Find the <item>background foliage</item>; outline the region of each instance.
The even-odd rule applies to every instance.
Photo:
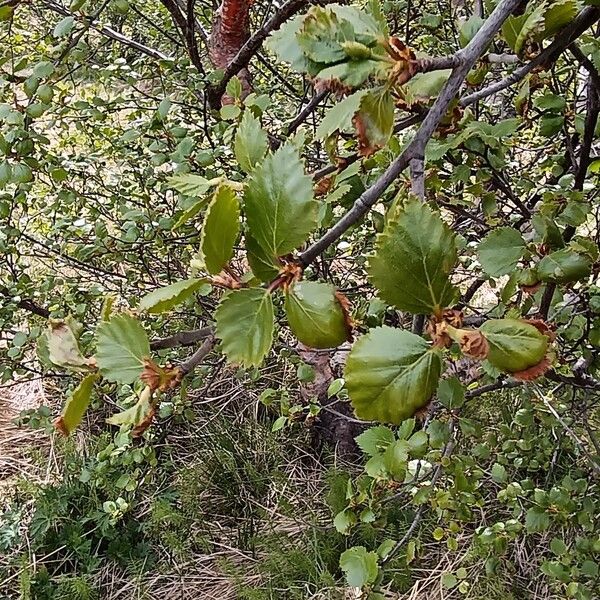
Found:
[[[598,282],[598,218],[600,55],[597,2],[569,0],[478,2],[370,2],[355,6],[289,0],[285,5],[224,0],[220,7],[201,2],[119,0],[27,3],[0,2],[0,393],[7,410],[17,387],[41,382],[45,403],[18,416],[19,429],[5,428],[0,523],[0,589],[7,598],[344,598],[596,598],[600,593],[598,508],[600,293]]]

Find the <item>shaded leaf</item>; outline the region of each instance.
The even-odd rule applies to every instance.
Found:
[[[433,348],[422,338],[409,332],[385,326],[372,330],[357,341],[349,354],[345,369],[346,387],[356,413],[359,418],[397,424],[410,417],[419,409],[427,404],[437,387],[441,369],[441,360],[439,352]]]
[[[331,348],[339,345],[348,339],[350,334],[344,310],[336,295],[334,286],[323,283],[304,281],[297,283],[287,291],[285,302],[285,308],[290,328],[299,341],[312,348]]]
[[[145,359],[150,357],[150,349],[147,335],[139,321],[126,314],[120,314],[111,317],[110,321],[103,321],[98,325],[96,334],[97,340],[96,360],[101,374],[109,381],[125,384],[134,382],[141,374],[145,365]]]
[[[572,21],[578,13],[578,4],[576,0],[555,0],[544,14],[544,28],[541,37],[546,38],[551,37]]]
[[[234,149],[236,158],[242,168],[246,173],[250,173],[256,164],[260,162],[264,157],[268,148],[268,144],[267,133],[262,129],[259,121],[254,116],[250,110],[245,110],[235,136]]]
[[[540,280],[564,283],[575,281],[588,277],[591,271],[592,264],[589,258],[568,248],[566,248],[551,253],[543,258],[536,267],[536,271]]]
[[[353,120],[357,132],[359,145],[359,153],[363,156],[369,156],[387,144],[393,132],[394,122],[394,102],[390,92],[370,91],[361,98],[359,109]]]
[[[206,279],[198,278],[191,278],[191,279],[180,281],[155,290],[144,296],[140,302],[138,309],[147,311],[156,314],[168,311],[186,300],[203,287],[209,290],[210,286]]]
[[[375,249],[375,254],[370,257],[368,270],[371,281],[378,290],[381,298],[399,309],[418,314],[432,314],[440,311],[452,303],[456,292],[449,279],[449,275],[456,264],[457,256],[454,234],[438,215],[427,206],[416,200],[411,200],[392,217],[388,221],[382,234],[378,234]]]
[[[245,367],[256,366],[260,364],[269,351],[273,342],[274,314],[273,305],[271,296],[267,290],[255,288],[249,288],[232,291],[223,297],[215,313],[216,327],[216,336],[221,340],[223,352],[231,362],[240,364]]]
[[[240,211],[239,202],[234,191],[228,185],[221,185],[216,191],[208,207],[202,228],[200,246],[206,269],[210,274],[216,275],[224,268],[233,256],[235,242],[238,236],[240,227]]]
[[[323,139],[328,137],[337,131],[344,132],[349,132],[353,130],[353,118],[355,114],[359,109],[362,98],[369,92],[366,90],[359,90],[339,102],[329,109],[321,122],[317,128],[316,135],[318,138]]]
[[[478,251],[478,255],[479,261],[484,271],[489,275],[493,277],[498,277],[510,273],[517,267],[518,261],[522,258],[525,247],[525,243],[520,233],[515,229],[508,227],[502,227],[489,233],[483,241],[479,244]]]

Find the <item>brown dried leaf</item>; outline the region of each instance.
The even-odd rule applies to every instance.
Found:
[[[132,429],[132,436],[137,437],[141,436],[145,431],[152,423],[157,411],[156,407],[154,404],[150,406],[149,411],[145,415],[142,421]]]
[[[461,330],[461,335],[459,343],[462,352],[467,355],[475,359],[482,360],[486,358],[489,352],[489,343],[481,332],[476,330]]]
[[[341,307],[344,316],[344,320],[347,332],[347,341],[352,342],[353,340],[353,330],[354,322],[351,315],[351,305],[349,300],[343,293],[338,290],[336,290],[334,294]]]
[[[539,363],[519,372],[512,373],[512,376],[516,379],[522,381],[531,381],[538,378],[548,371],[551,365],[551,357],[547,354]]]

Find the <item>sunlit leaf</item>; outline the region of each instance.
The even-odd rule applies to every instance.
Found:
[[[64,435],[68,435],[78,427],[89,405],[94,384],[98,377],[98,373],[93,373],[86,376],[68,398],[63,408],[60,416],[54,422],[55,427]]]
[[[310,347],[317,348],[326,348],[335,347],[347,340],[350,334],[344,307],[336,296],[335,289],[332,285],[318,282],[303,281],[295,284],[286,295],[285,308],[290,328],[299,341]]]
[[[246,173],[250,173],[253,169],[255,165],[261,161],[265,155],[268,148],[268,141],[266,132],[262,129],[259,121],[254,116],[250,110],[245,110],[236,133],[234,145],[235,155],[241,167]]]
[[[255,168],[245,194],[246,213],[250,234],[266,252],[276,256],[285,255],[304,243],[317,222],[317,205],[313,196],[313,188],[311,178],[305,174],[303,164],[295,148],[289,145],[285,145],[275,153],[266,157],[262,163]]]
[[[515,229],[508,227],[502,227],[489,233],[479,245],[478,250],[479,261],[482,267],[487,274],[493,277],[498,277],[512,272],[517,267],[518,261],[522,258],[525,247],[525,243],[520,233]]]

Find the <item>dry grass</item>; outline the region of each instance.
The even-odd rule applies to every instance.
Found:
[[[4,493],[9,493],[13,480],[17,477],[24,477],[31,481],[49,481],[52,472],[56,471],[56,462],[51,439],[41,431],[15,425],[13,421],[24,410],[35,409],[47,402],[47,396],[40,379],[9,382],[0,388],[0,501]],[[38,462],[32,461],[31,452],[33,448],[45,454],[48,458],[46,471],[40,469]]]

